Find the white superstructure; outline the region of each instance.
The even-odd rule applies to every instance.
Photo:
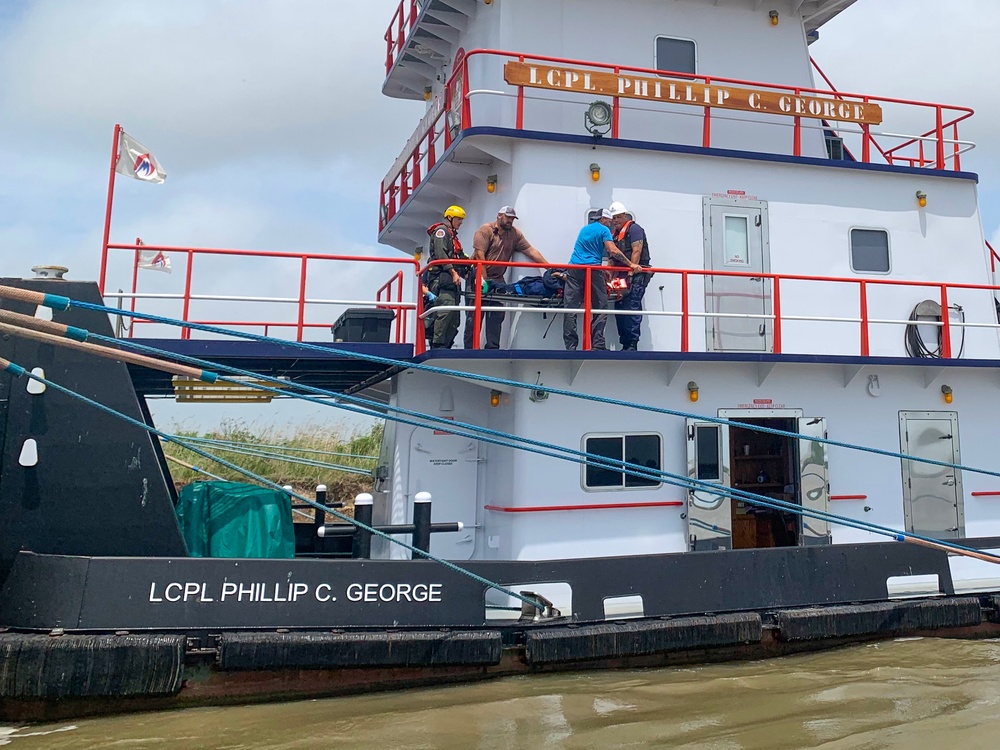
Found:
[[[577,232],[594,209],[623,201],[647,232],[656,274],[646,293],[640,352],[565,352],[558,312],[539,306],[507,313],[503,351],[433,356],[426,362],[538,385],[534,392],[409,371],[395,377],[394,404],[591,454],[603,455],[901,530],[948,538],[996,535],[1000,526],[1000,479],[825,445],[813,436],[954,464],[991,468],[997,429],[986,414],[995,396],[1000,352],[992,264],[977,206],[977,178],[961,165],[971,146],[959,133],[971,110],[829,90],[810,61],[808,43],[822,24],[854,1],[650,0],[491,0],[405,1],[387,34],[387,95],[428,100],[428,113],[383,182],[380,240],[412,254],[424,248],[427,228],[453,202],[469,211],[461,236],[470,251],[472,233],[504,204],[514,205],[527,238],[555,265],[568,262]],[[387,430],[376,510],[384,521],[406,521],[416,491],[432,491],[438,521],[463,520],[467,532],[435,537],[432,552],[455,559],[542,559],[868,541],[868,531],[751,510],[736,499],[633,478],[437,431],[400,425]],[[688,418],[549,394],[562,389],[691,414]],[[702,416],[802,435],[796,438],[701,420]],[[611,119],[605,126],[584,117],[595,102],[605,102]],[[916,357],[914,339],[936,357]],[[511,278],[538,273],[539,269],[511,269]]]

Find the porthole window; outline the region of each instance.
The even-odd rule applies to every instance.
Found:
[[[596,435],[585,437],[583,450],[587,453],[617,462],[626,462],[658,472],[661,468],[661,437],[657,434],[632,434],[628,435]],[[599,490],[633,488],[654,488],[662,484],[658,477],[634,476],[607,466],[589,462],[584,465],[583,480],[584,488],[590,490]]]
[[[661,36],[656,38],[655,45],[655,69],[662,71],[694,75],[697,71],[697,51],[694,40]]]
[[[886,230],[864,229],[852,229],[850,233],[851,257],[851,267],[854,272],[859,273],[888,274],[890,270],[890,255],[889,234]]]

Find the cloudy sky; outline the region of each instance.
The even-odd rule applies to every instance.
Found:
[[[0,274],[25,275],[37,263],[67,265],[73,278],[96,278],[113,126],[116,121],[153,150],[171,174],[165,186],[153,186],[118,179],[112,241],[129,242],[139,235],[148,243],[361,254],[393,254],[376,243],[377,185],[421,116],[422,104],[385,99],[379,92],[384,72],[384,32],[397,0],[103,0],[0,0]],[[861,0],[824,29],[812,52],[840,89],[972,106],[979,114],[962,134],[980,144],[963,165],[981,175],[981,200],[987,237],[1000,235],[1000,111],[994,85],[1000,64],[994,43],[1000,29],[1000,2],[989,0]],[[296,268],[219,267],[206,263],[195,292],[244,292],[251,281],[261,294],[294,294]],[[150,291],[180,291],[182,276],[147,273],[141,284]],[[129,286],[129,258],[119,253],[111,270],[109,287]],[[310,296],[329,296],[330,290],[309,289]]]

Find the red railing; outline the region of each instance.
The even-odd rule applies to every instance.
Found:
[[[953,358],[952,335],[954,325],[947,313],[949,309],[949,292],[957,290],[986,291],[996,294],[1000,287],[995,285],[950,283],[885,279],[866,279],[752,272],[717,271],[694,269],[648,268],[649,272],[660,275],[679,277],[681,289],[681,309],[676,314],[681,320],[680,341],[680,352],[690,352],[690,331],[692,318],[724,317],[726,314],[690,310],[690,283],[692,278],[731,278],[762,279],[771,281],[771,313],[766,315],[745,315],[772,321],[773,354],[787,353],[783,351],[783,325],[791,316],[784,316],[782,310],[782,285],[791,282],[809,282],[856,285],[859,290],[859,314],[856,320],[859,327],[859,352],[861,356],[870,357],[870,330],[873,323],[868,310],[871,286],[937,289],[939,303],[943,313],[939,324],[941,331],[940,355],[944,360]],[[483,305],[482,282],[484,276],[483,265],[533,269],[539,273],[549,269],[566,269],[565,265],[540,264],[516,262],[442,260],[433,262],[419,270],[421,274],[433,267],[445,264],[475,266],[475,284],[470,306],[474,307],[474,348],[478,348],[480,319]],[[581,349],[587,351],[591,349],[591,323],[594,312],[590,291],[591,274],[608,270],[606,266],[572,266],[585,271]],[[848,322],[841,318],[793,316],[796,321],[805,319],[820,322]],[[423,309],[418,299],[417,312],[419,329]],[[417,352],[422,352],[418,337]]]
[[[841,101],[915,108],[928,113],[934,125],[916,136],[873,133],[870,125],[860,125],[856,134],[861,140],[860,162],[873,163],[877,155],[886,163],[960,171],[961,150],[972,145],[959,141],[959,124],[974,114],[971,108],[909,100],[727,78],[682,74],[647,68],[615,65],[489,49],[476,49],[467,53],[446,84],[444,102],[436,101],[418,127],[381,186],[380,232],[393,219],[440,157],[438,147],[448,148],[460,132],[474,126],[471,94],[510,96],[515,99],[514,123],[516,131],[526,129],[526,109],[532,98],[525,95],[525,86],[509,86],[498,76],[487,81],[483,90],[470,86],[470,60],[489,57],[526,62],[546,63],[620,74],[625,73],[656,77],[672,76],[709,85],[730,85],[779,92],[792,96],[810,96]],[[795,157],[803,156],[803,131],[810,127],[803,116],[771,115],[775,123],[790,122],[792,133],[788,153]],[[627,128],[623,124],[623,97],[612,96],[611,138],[628,138]],[[713,113],[710,107],[691,107],[702,119],[700,145],[705,148],[713,147]],[[904,140],[899,145],[885,150],[876,140],[876,135]],[[665,108],[661,114],[676,117],[682,116]],[[546,98],[558,95],[561,91],[545,90]],[[925,151],[928,141],[934,145],[932,156]],[[719,110],[714,117],[723,120],[725,110]],[[900,153],[907,148],[916,152],[911,155]],[[567,91],[571,96],[581,92]],[[745,113],[729,112],[734,116]],[[580,104],[570,98],[569,103]]]
[[[395,329],[395,343],[405,343],[406,333],[408,329],[407,320],[408,309],[402,306],[403,300],[404,273],[401,269],[376,291],[376,302],[382,302],[385,294],[385,302],[393,303],[393,290],[396,290],[396,304],[382,304],[376,306],[381,309],[393,309],[397,311],[394,321]]]
[[[996,270],[997,261],[1000,261],[1000,256],[989,241],[986,241],[986,246],[990,252],[991,271],[995,274]]]
[[[387,77],[391,72],[393,67],[403,49],[406,41],[416,22],[419,12],[416,0],[401,0],[384,36],[387,48],[385,65]]]
[[[137,261],[140,250],[161,252],[173,258],[186,258],[183,294],[150,296],[178,301],[182,304],[181,320],[185,322],[228,327],[261,327],[266,332],[273,328],[295,328],[295,341],[302,341],[304,332],[308,329],[330,327],[330,322],[318,323],[306,323],[305,314],[307,305],[318,303],[308,299],[306,295],[309,265],[324,261],[358,264],[391,264],[403,267],[385,284],[379,288],[372,306],[397,311],[396,343],[408,343],[408,319],[405,311],[413,308],[414,304],[402,302],[405,268],[418,271],[419,263],[411,258],[390,258],[364,257],[311,253],[290,253],[271,251],[218,248],[198,248],[148,245],[138,241],[134,244],[108,244],[108,250],[130,250],[136,260],[132,273],[131,310],[135,309],[134,301],[137,294]],[[295,320],[265,320],[257,321],[196,319],[191,316],[192,301],[205,301],[192,293],[195,256],[222,256],[234,258],[260,258],[298,262],[297,294],[279,302],[295,305]],[[218,301],[275,302],[273,298],[228,298],[220,296]],[[331,305],[358,304],[354,301],[329,301]],[[102,294],[108,295],[105,288],[106,279],[102,278],[99,285]],[[183,329],[180,337],[187,339],[191,337],[190,329]],[[107,257],[102,259],[102,267],[107,268]],[[133,324],[148,322],[133,318]],[[397,300],[391,299],[395,289]],[[422,344],[423,338],[418,336],[416,340]]]

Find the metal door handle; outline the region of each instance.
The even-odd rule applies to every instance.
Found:
[[[763,338],[766,334],[766,328],[764,323],[761,323],[759,327],[759,335]]]
[[[763,281],[763,277],[751,277],[751,279],[749,280],[756,282],[761,282]]]

